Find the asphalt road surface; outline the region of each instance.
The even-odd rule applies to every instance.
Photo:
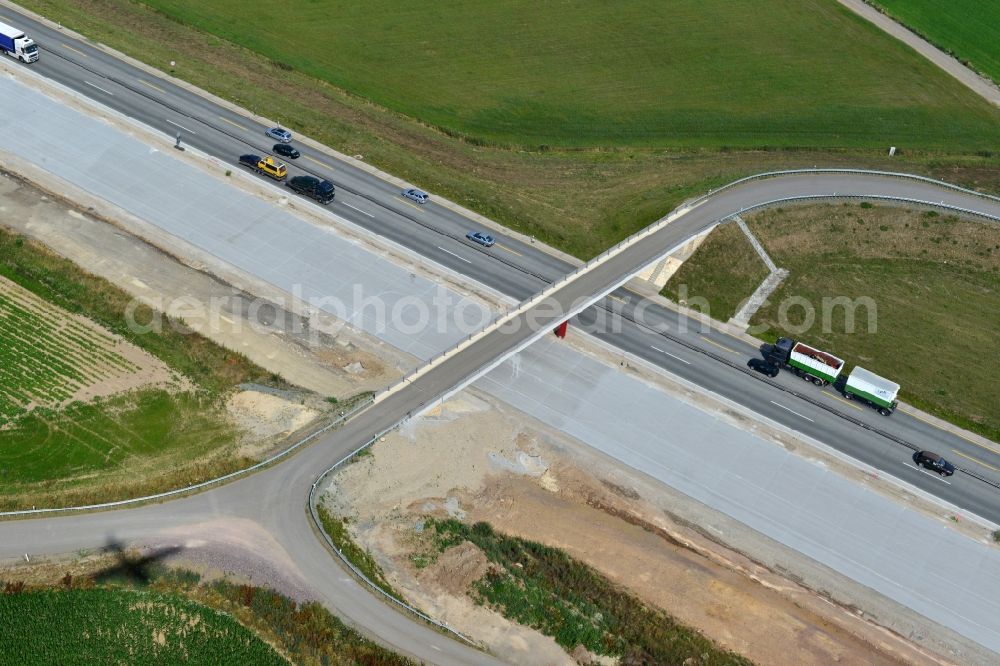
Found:
[[[225,516],[248,516],[262,523],[283,545],[321,600],[356,625],[365,628],[396,649],[434,663],[475,663],[489,659],[393,612],[344,575],[312,533],[303,505],[314,476],[370,437],[496,361],[529,339],[526,326],[520,336],[500,331],[465,350],[374,409],[370,409],[288,462],[230,485],[178,501],[117,512],[12,522],[0,525],[0,558],[20,558],[25,554],[59,553],[102,546],[110,532],[125,540],[143,539],[169,527]],[[867,423],[911,444],[947,454],[947,447],[970,458],[978,473],[997,479],[1000,455],[899,413],[887,419],[837,403],[836,396],[783,375],[772,384],[739,369],[755,350],[717,331],[682,330],[674,312],[654,306],[645,309],[647,328],[626,321],[620,332],[600,334],[612,344],[907,480],[966,509],[997,521],[1000,517],[995,488],[958,474],[949,485],[918,471],[907,477],[901,472],[908,449],[863,427]],[[319,151],[297,144],[303,155],[290,170],[324,176],[339,186],[335,209],[341,216],[518,299],[526,298],[571,269],[566,263],[518,240],[501,236],[496,247],[486,250],[463,239],[474,225],[458,214],[433,202],[421,207],[402,199],[396,186]],[[184,142],[231,163],[243,152],[270,152],[263,125],[128,65],[92,47],[4,9],[0,18],[25,29],[44,49],[33,70],[165,132],[165,142],[181,131]],[[1000,217],[1000,202],[919,181],[871,175],[817,174],[755,181],[721,192],[646,241],[556,294],[563,307],[580,298],[603,294],[672,247],[720,219],[767,200],[801,196],[887,196],[952,205]],[[619,289],[602,306],[629,311],[637,305],[637,295]],[[546,327],[558,322],[535,311],[535,318]],[[590,309],[582,318],[590,322],[601,313]],[[649,333],[649,328],[665,327],[667,335]],[[863,424],[838,416],[842,412]]]

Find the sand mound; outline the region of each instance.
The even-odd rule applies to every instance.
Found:
[[[319,415],[319,412],[304,405],[270,394],[252,390],[246,390],[234,394],[227,403],[227,410],[237,425],[249,432],[254,438],[263,439],[273,438],[291,433],[305,426]]]

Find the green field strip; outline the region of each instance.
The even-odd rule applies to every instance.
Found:
[[[579,3],[572,6],[516,0],[501,3],[479,0],[431,7],[385,0],[316,2],[292,0],[247,11],[241,0],[145,0],[145,4],[182,24],[248,49],[287,69],[303,73],[455,137],[489,147],[745,147],[858,146],[883,148],[891,136],[894,145],[990,150],[1000,143],[1000,112],[901,43],[838,4],[824,0],[769,0],[753,3],[712,0],[637,0],[627,3]],[[414,72],[435,83],[422,86],[414,80]]]
[[[25,666],[78,663],[166,664],[195,663],[219,666],[280,666],[288,663],[269,644],[242,625],[230,614],[215,610],[184,597],[157,592],[108,588],[25,592],[0,598],[0,617],[5,625],[0,628],[0,641],[5,644],[5,657]]]

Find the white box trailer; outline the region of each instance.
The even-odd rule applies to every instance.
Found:
[[[834,356],[827,352],[813,348],[798,341],[792,348],[787,363],[797,375],[820,386],[834,382],[844,366],[844,360]]]
[[[854,368],[848,377],[843,388],[844,395],[849,399],[855,398],[867,403],[878,410],[880,414],[889,415],[894,411],[897,405],[896,399],[900,385],[880,376],[859,366]]]
[[[0,23],[0,48],[9,55],[26,63],[34,62],[38,60],[38,47],[32,39],[26,36],[22,30],[6,24]]]

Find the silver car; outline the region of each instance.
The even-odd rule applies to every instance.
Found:
[[[429,195],[421,190],[413,188],[410,188],[402,191],[402,196],[412,200],[420,204],[426,203],[429,199]]]
[[[289,131],[280,127],[276,127],[265,130],[265,135],[282,143],[290,143],[292,140],[292,133]]]

